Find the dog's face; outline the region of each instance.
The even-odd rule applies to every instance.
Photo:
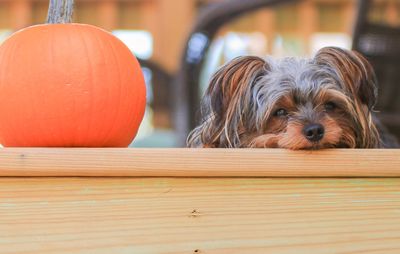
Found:
[[[337,48],[324,48],[312,59],[303,59],[287,58],[280,60],[270,60],[266,61],[257,57],[245,57],[237,58],[220,69],[214,76],[203,100],[202,107],[203,123],[190,134],[188,141],[189,146],[216,147],[275,147],[293,149],[314,149],[338,147],[343,148],[366,148],[379,146],[379,138],[371,117],[371,111],[376,101],[376,91],[375,78],[372,68],[366,60],[357,53]]]

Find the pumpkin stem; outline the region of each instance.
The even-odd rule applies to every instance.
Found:
[[[67,23],[71,23],[72,21],[72,17],[74,0],[50,0],[48,14],[46,23],[52,24]]]

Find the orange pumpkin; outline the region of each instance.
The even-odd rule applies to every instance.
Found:
[[[145,106],[145,88],[144,79],[138,62],[128,48],[118,39],[111,34],[99,28],[90,25],[69,23],[71,24],[46,24],[29,27],[14,34],[0,46],[0,144],[5,146],[76,147],[127,147],[135,137],[144,114]]]

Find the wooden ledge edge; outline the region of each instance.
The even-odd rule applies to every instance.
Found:
[[[314,151],[291,151],[279,149],[190,149],[182,148],[160,149],[153,148],[145,149],[127,148],[123,149],[115,148],[2,148],[0,152],[0,176],[5,177],[85,177],[89,176],[102,177],[249,177],[400,177],[400,149],[338,149]]]

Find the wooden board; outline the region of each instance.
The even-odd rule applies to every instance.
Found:
[[[400,177],[400,149],[396,150],[368,149],[360,150],[342,149],[315,151],[292,151],[277,149],[0,149],[0,176],[118,176],[161,177],[165,176],[184,177],[372,177]]]
[[[36,149],[0,149],[0,189],[0,254],[47,254],[51,253],[80,254],[126,253],[133,254],[212,253],[285,253],[303,254],[313,253],[332,254],[343,253],[400,253],[400,150],[353,150],[291,151],[275,149]]]
[[[112,253],[125,254],[218,253],[275,253],[305,254],[314,253],[330,254],[365,253],[400,253],[400,179],[393,178],[377,179],[276,179],[186,178],[86,178],[0,178],[0,254],[50,253],[65,254],[107,254]]]

